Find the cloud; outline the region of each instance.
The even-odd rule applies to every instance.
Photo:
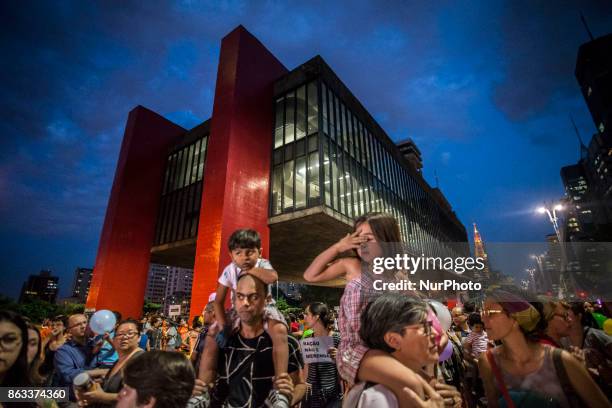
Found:
[[[509,119],[515,121],[523,121],[543,112],[556,98],[571,98],[576,94],[577,84],[574,75],[575,64],[578,47],[589,40],[579,18],[582,11],[593,27],[597,27],[600,35],[606,34],[612,17],[612,11],[608,2],[596,1],[579,4],[570,0],[557,2],[553,5],[545,1],[521,3],[508,2],[501,20],[501,43],[500,56],[505,66],[505,76],[492,88],[492,100]]]

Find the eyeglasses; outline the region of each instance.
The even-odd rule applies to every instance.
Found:
[[[87,325],[87,321],[83,321],[81,322],[75,323],[75,324],[71,326],[70,325],[68,329],[70,329],[81,326],[85,326]]]
[[[489,318],[497,314],[499,314],[506,313],[502,310],[482,310],[481,312],[481,316]]]
[[[405,327],[405,329],[422,329],[420,334],[423,336],[430,336],[432,333],[432,321],[428,320],[418,324]]]
[[[554,313],[551,318],[551,319],[557,316],[562,318],[562,319],[566,321],[570,321],[571,319],[571,318],[568,312],[564,313]]]
[[[130,339],[134,337],[138,334],[138,332],[133,331],[129,332],[116,333],[115,336],[115,337],[119,338],[122,337],[128,339]]]
[[[14,334],[9,334],[4,336],[0,337],[0,344],[4,350],[8,351],[12,351],[19,347],[22,344],[20,336],[18,336]]]

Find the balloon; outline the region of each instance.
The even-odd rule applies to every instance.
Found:
[[[603,328],[603,325],[607,318],[603,314],[599,313],[592,313],[592,315],[596,321],[599,326],[600,329]]]
[[[116,318],[113,312],[109,310],[100,310],[93,314],[89,322],[90,327],[94,333],[99,334],[107,333],[113,330],[115,326],[116,322]]]
[[[604,323],[603,325],[603,329],[607,335],[612,335],[612,318],[608,318]]]
[[[441,325],[443,330],[446,331],[450,329],[452,321],[451,315],[447,307],[437,301],[433,300],[428,300],[429,305],[433,308]]]
[[[453,352],[453,348],[450,340],[449,340],[444,349],[440,354],[439,357],[439,362],[441,362],[445,361],[451,357]]]

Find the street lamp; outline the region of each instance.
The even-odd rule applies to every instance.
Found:
[[[558,239],[561,243],[561,237],[558,222],[557,212],[565,209],[561,204],[557,204],[553,205],[552,203],[548,204],[544,203],[544,205],[538,208],[537,212],[541,214],[547,214],[551,223],[552,223],[554,229]]]
[[[559,298],[563,299],[564,292],[568,294],[568,283],[567,281],[569,277],[566,274],[565,268],[567,261],[564,246],[558,224],[557,212],[565,210],[561,204],[548,203],[544,202],[544,205],[538,208],[537,212],[541,214],[547,214],[549,219],[552,224],[556,234],[561,254]]]

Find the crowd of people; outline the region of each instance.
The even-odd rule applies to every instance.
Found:
[[[28,402],[0,402],[1,406],[118,407],[331,407],[610,407],[612,395],[612,337],[602,331],[593,314],[610,316],[605,304],[529,298],[516,287],[490,287],[479,300],[447,307],[416,292],[381,292],[373,290],[371,265],[374,258],[392,255],[401,239],[396,219],[384,213],[372,213],[356,219],[354,231],[318,255],[304,272],[304,279],[315,284],[342,278],[347,281],[338,309],[319,301],[309,304],[299,313],[282,315],[272,299],[270,285],[279,278],[269,261],[263,259],[259,234],[252,230],[238,230],[229,238],[228,247],[232,261],[220,276],[217,291],[211,295],[201,314],[190,322],[151,315],[135,320],[116,313],[116,327],[105,333],[94,333],[85,314],[53,317],[39,325],[9,311],[0,311],[0,387],[67,387],[67,400]],[[327,346],[316,358],[304,351],[304,343],[314,339]]]

